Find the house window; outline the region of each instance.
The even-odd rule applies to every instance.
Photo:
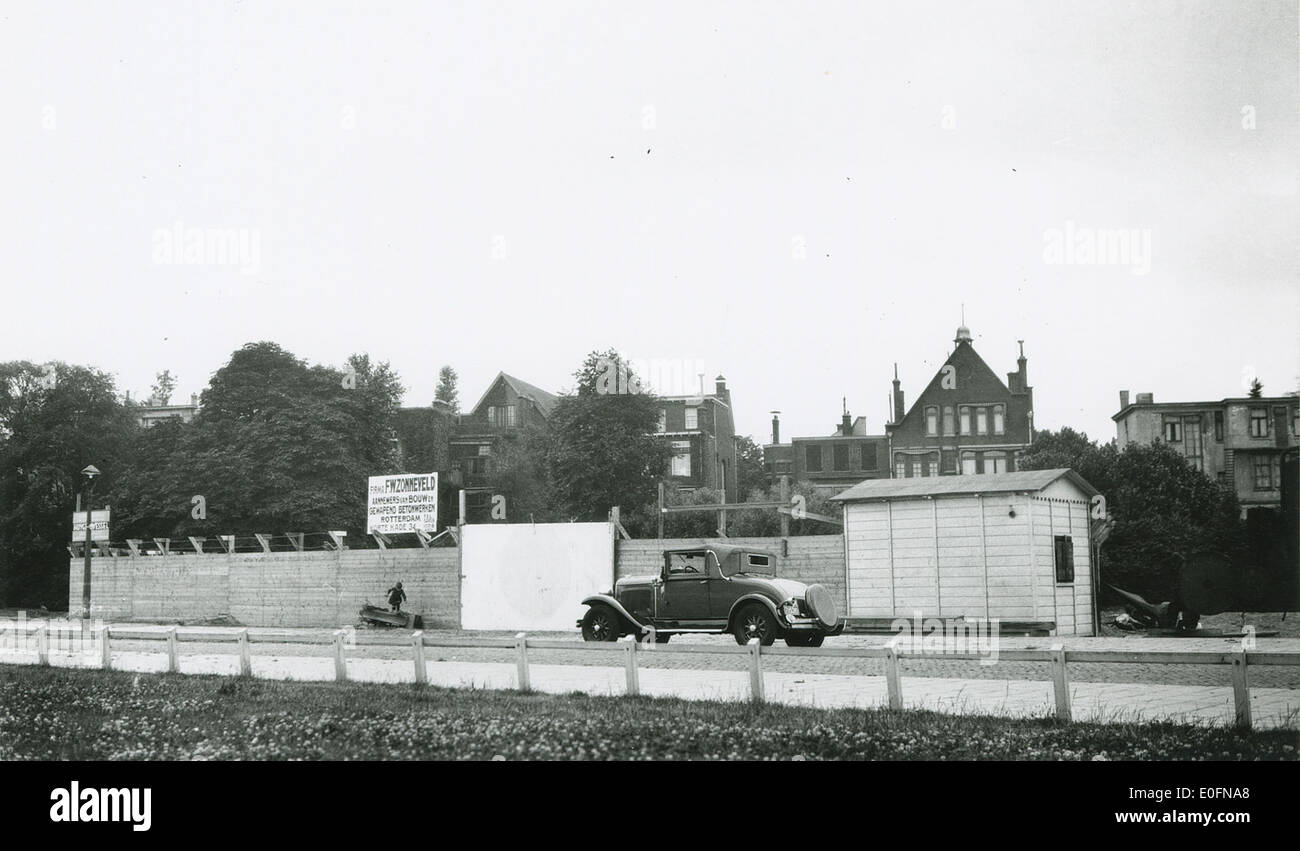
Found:
[[[1216,441],[1221,442],[1224,440],[1224,414],[1221,410],[1214,412],[1214,432]]]
[[[952,406],[945,406],[943,410],[943,434],[950,436],[955,433],[955,421],[954,410]]]
[[[863,443],[861,446],[861,470],[878,470],[877,445],[873,443]]]
[[[514,427],[516,424],[516,407],[513,405],[503,407],[502,411],[504,415],[504,421],[503,425],[507,427]]]
[[[489,426],[496,426],[496,406],[488,406],[487,411],[487,421]]]
[[[1275,468],[1274,458],[1266,454],[1254,454],[1252,458],[1252,469],[1254,486],[1254,490],[1274,490],[1277,486],[1274,472]]]
[[[907,468],[905,456],[899,454],[895,456],[895,478],[900,479],[907,477]]]
[[[938,475],[938,456],[934,453],[930,453],[924,457],[923,461],[924,465],[924,475],[933,477]]]
[[[983,407],[976,408],[976,434],[983,435],[988,433],[988,425],[987,408]]]
[[[685,410],[685,430],[694,430],[698,429],[698,408],[688,406]]]
[[[833,470],[838,471],[847,471],[850,469],[849,464],[849,448],[847,444],[836,444],[833,448]]]
[[[477,447],[477,454],[480,456],[489,456],[491,453],[491,446],[488,444],[482,444]]]
[[[934,406],[929,406],[925,407],[926,436],[938,436],[938,408]]]
[[[1249,433],[1250,437],[1268,437],[1269,433],[1269,423],[1268,412],[1266,408],[1250,408]]]
[[[1003,405],[995,405],[993,408],[993,426],[994,434],[1000,435],[1005,433],[1005,418]]]
[[[1166,442],[1172,443],[1181,442],[1182,438],[1182,424],[1180,420],[1168,419],[1164,421],[1164,438]]]
[[[691,476],[691,441],[672,441],[673,455],[671,461],[671,476]]]
[[[1054,536],[1056,583],[1072,583],[1074,579],[1073,545],[1071,536]]]
[[[1004,473],[1008,471],[1007,464],[1006,453],[1002,452],[985,452],[983,460],[983,470],[985,474]]]
[[[963,452],[961,456],[961,473],[964,475],[975,475],[977,472],[977,461],[975,452]]]
[[[963,406],[959,409],[960,413],[960,428],[959,433],[964,435],[971,433],[970,413],[970,407]]]
[[[660,434],[666,431],[666,409],[660,408],[659,413],[657,426],[657,430]]]
[[[806,447],[805,469],[810,472],[821,472],[823,468],[822,463],[822,449],[820,445],[812,445]]]

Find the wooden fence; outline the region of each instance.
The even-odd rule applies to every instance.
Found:
[[[242,676],[252,676],[250,645],[254,643],[295,644],[332,644],[336,681],[347,681],[347,650],[355,647],[410,646],[416,683],[427,684],[426,647],[515,650],[518,689],[530,690],[529,650],[560,650],[621,655],[626,672],[626,694],[640,695],[639,660],[644,652],[745,656],[748,660],[751,701],[765,701],[762,657],[884,659],[889,709],[903,710],[903,689],[899,661],[906,658],[952,661],[978,661],[988,658],[980,653],[911,653],[896,648],[897,638],[878,648],[798,648],[760,645],[756,638],[746,646],[680,644],[673,646],[659,645],[648,651],[637,641],[599,642],[530,638],[522,632],[511,638],[426,634],[423,630],[410,633],[366,633],[347,626],[325,636],[271,629],[149,628],[102,626],[93,632],[100,651],[100,668],[111,670],[111,641],[165,641],[169,672],[179,673],[180,643],[235,643]],[[1252,726],[1248,671],[1251,666],[1300,666],[1300,653],[1265,651],[1125,651],[1068,649],[1057,643],[1047,650],[999,649],[998,660],[1050,664],[1057,719],[1072,721],[1068,663],[1230,665],[1237,727],[1248,729]],[[26,628],[35,633],[39,665],[49,665],[49,631],[44,621]]]

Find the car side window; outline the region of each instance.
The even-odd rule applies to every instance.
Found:
[[[667,553],[667,568],[668,578],[682,577],[701,578],[706,575],[706,561],[707,553],[700,552],[696,553]]]

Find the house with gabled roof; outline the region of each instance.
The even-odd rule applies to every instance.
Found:
[[[470,411],[461,415],[450,439],[449,453],[452,470],[459,473],[471,506],[486,494],[487,478],[494,455],[498,455],[503,440],[517,438],[532,428],[544,428],[558,400],[557,395],[504,372],[499,372]]]
[[[1027,360],[1021,345],[1017,371],[1008,373],[1005,384],[974,349],[970,329],[961,325],[954,340],[955,348],[910,408],[905,408],[903,391],[895,369],[891,422],[885,426],[890,445],[893,478],[904,478],[1005,473],[1016,470],[1016,457],[1032,443],[1033,388],[1027,384]]]

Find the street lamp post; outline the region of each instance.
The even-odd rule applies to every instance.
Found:
[[[91,559],[92,537],[92,511],[91,504],[94,488],[94,480],[101,472],[92,465],[89,465],[80,472],[87,479],[85,504],[86,512],[86,527],[84,549],[83,588],[82,614],[83,620],[89,620],[91,609]]]

